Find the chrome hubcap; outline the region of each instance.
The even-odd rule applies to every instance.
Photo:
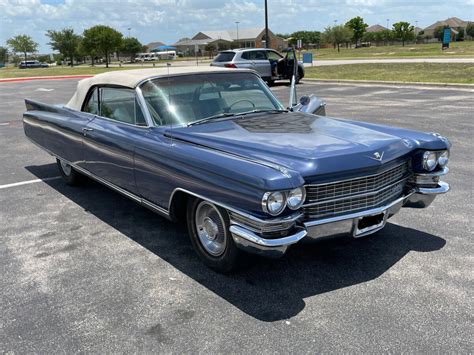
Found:
[[[197,207],[195,215],[195,224],[200,243],[206,251],[213,256],[219,256],[223,254],[225,250],[226,244],[224,221],[221,215],[214,205],[203,200]]]
[[[60,159],[60,164],[63,171],[66,176],[69,176],[71,174],[71,170],[72,170],[71,166],[65,162],[61,160]]]

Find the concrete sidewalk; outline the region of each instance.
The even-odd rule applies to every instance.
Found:
[[[354,59],[332,60],[313,60],[313,66],[324,66],[337,65],[360,64],[378,64],[401,63],[474,63],[474,58],[470,58],[466,57],[467,58],[403,58],[371,59]],[[312,66],[309,64],[305,64],[305,66]]]

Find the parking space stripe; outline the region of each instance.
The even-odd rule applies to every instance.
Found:
[[[37,179],[25,181],[14,183],[4,185],[0,185],[0,189],[4,189],[14,187],[30,184],[41,182],[49,181],[58,179],[62,178],[60,176],[56,176],[54,177],[45,178],[41,179]]]

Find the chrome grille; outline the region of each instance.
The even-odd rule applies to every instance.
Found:
[[[306,186],[307,197],[304,210],[306,219],[315,219],[331,217],[343,214],[365,210],[378,207],[401,196],[404,190],[409,172],[409,168],[408,161],[378,174],[339,182]]]

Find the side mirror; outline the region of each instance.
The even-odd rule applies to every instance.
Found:
[[[305,106],[309,104],[310,102],[310,97],[305,95],[306,96],[302,96],[299,101],[302,106]]]
[[[302,96],[299,101],[298,105],[294,106],[293,111],[303,112],[322,116],[326,115],[325,109],[326,103],[321,99],[313,95],[308,96]]]

